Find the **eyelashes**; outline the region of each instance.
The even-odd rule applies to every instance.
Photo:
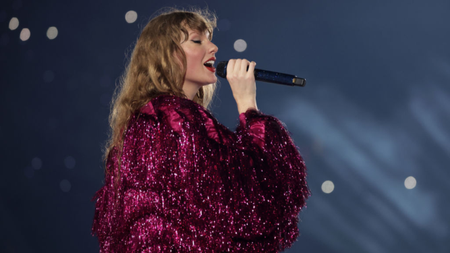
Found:
[[[193,42],[197,44],[202,44],[204,42],[209,41],[205,39],[206,40],[199,39],[201,40],[195,39],[197,40],[190,40]]]

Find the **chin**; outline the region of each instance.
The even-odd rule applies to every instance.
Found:
[[[203,86],[209,85],[213,84],[217,82],[217,79],[212,79],[214,80],[211,80],[204,84]]]

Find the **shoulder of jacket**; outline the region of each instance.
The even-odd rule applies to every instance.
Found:
[[[149,115],[157,116],[160,111],[164,112],[175,111],[181,111],[185,110],[198,111],[201,106],[194,102],[188,99],[172,95],[161,95],[154,98],[141,108],[140,111],[141,113]]]

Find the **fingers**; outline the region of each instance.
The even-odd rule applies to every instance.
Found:
[[[249,66],[247,72],[252,74],[253,75],[255,68],[256,64],[257,63],[253,61],[249,63]]]
[[[237,59],[235,67],[235,71],[237,72],[238,76],[245,76],[247,71],[247,68],[249,64],[249,61],[245,59]]]
[[[227,70],[226,77],[229,78],[230,74],[231,73],[229,72],[234,73],[235,60],[233,59],[231,60],[229,60],[227,66]]]
[[[254,61],[251,62],[245,59],[232,59],[228,61],[227,70],[227,78],[230,77],[234,76],[243,77],[247,75],[253,75],[253,74],[256,64]]]
[[[255,80],[254,71],[256,63],[252,61],[252,63],[245,59],[232,59],[228,61],[227,70],[227,75],[226,77],[229,83],[235,100],[237,104],[239,113],[245,112],[248,108],[252,108],[257,109],[256,102],[256,84]]]

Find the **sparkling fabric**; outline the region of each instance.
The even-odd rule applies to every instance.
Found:
[[[297,226],[299,213],[309,195],[306,179],[306,167],[292,140],[280,121],[273,117],[251,109],[239,116],[240,123],[234,133],[222,125],[203,107],[190,100],[163,94],[153,99],[131,118],[125,135],[118,188],[114,189],[114,182],[118,169],[117,149],[112,149],[107,160],[105,184],[94,197],[97,201],[92,231],[99,239],[100,251],[105,253],[116,252],[278,252],[292,245],[299,234]]]

